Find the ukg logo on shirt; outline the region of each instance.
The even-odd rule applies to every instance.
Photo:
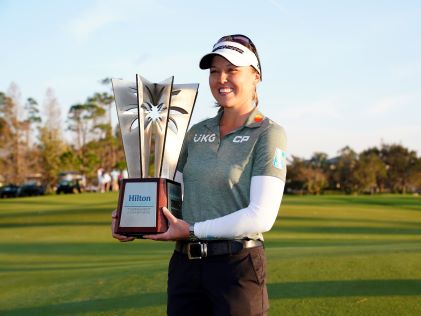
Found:
[[[216,135],[215,133],[211,134],[195,134],[193,138],[193,140],[195,143],[200,142],[207,142],[211,143],[215,141]]]

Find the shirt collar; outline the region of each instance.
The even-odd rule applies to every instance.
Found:
[[[245,122],[243,126],[244,127],[253,128],[261,126],[263,121],[265,117],[260,111],[259,112],[257,107],[255,107],[250,113]],[[217,115],[206,122],[206,126],[211,129],[219,128],[219,123],[223,113],[223,110],[219,111],[218,111]]]
[[[223,111],[218,111],[217,115],[211,118],[205,123],[206,127],[210,128],[212,130],[219,128],[219,124]]]
[[[265,116],[259,111],[257,107],[255,107],[250,114],[247,119],[244,125],[246,127],[252,128],[261,126],[263,121],[265,118]]]

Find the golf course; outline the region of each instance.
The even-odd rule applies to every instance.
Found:
[[[421,197],[410,195],[383,195],[367,196],[324,195],[320,196],[285,196],[273,229],[264,235],[268,260],[268,287],[271,307],[269,315],[371,315],[392,315],[407,316],[421,315]],[[111,213],[117,202],[117,193],[83,193],[83,194],[7,199],[0,200],[0,315],[8,316],[45,315],[166,315],[166,293],[167,265],[174,246],[173,242],[159,242],[139,240],[129,243],[120,243],[111,237],[110,229]]]

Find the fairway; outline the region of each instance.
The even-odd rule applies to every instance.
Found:
[[[400,315],[421,315],[421,198],[414,196],[352,196],[333,195],[329,196],[285,196],[277,221],[271,232],[265,234],[268,263],[268,286],[271,306],[270,315]],[[120,243],[112,239],[110,232],[111,212],[118,200],[115,193],[86,193],[86,194],[0,200],[0,315],[165,315],[167,265],[174,243],[137,240],[131,243]]]

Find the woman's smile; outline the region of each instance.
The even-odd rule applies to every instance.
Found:
[[[218,104],[226,108],[234,108],[246,110],[250,110],[253,105],[253,97],[255,90],[255,88],[260,79],[259,75],[256,75],[251,66],[245,66],[239,67],[232,64],[226,59],[220,56],[214,56],[210,69],[209,83],[210,85],[211,91]]]
[[[234,91],[233,90],[233,89],[228,87],[224,87],[219,89],[219,93],[222,95],[226,95]]]

